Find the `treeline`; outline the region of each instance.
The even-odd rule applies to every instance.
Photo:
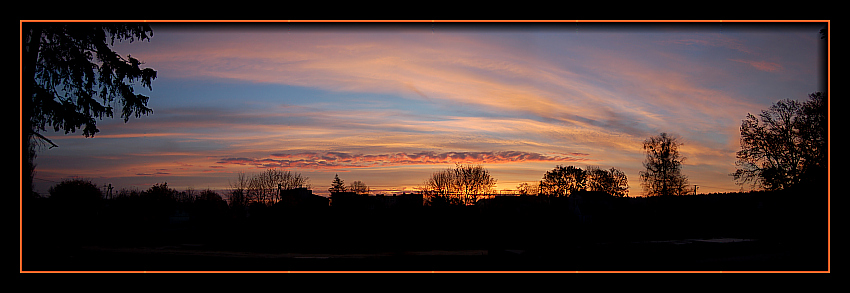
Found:
[[[448,199],[455,194],[443,192],[445,202],[435,204],[439,196],[424,197],[427,203],[418,207],[371,209],[362,204],[339,209],[328,202],[310,201],[314,198],[328,199],[311,194],[284,192],[275,196],[269,195],[268,190],[277,190],[275,184],[258,185],[262,178],[288,178],[273,170],[253,177],[245,176],[245,189],[233,188],[229,194],[242,194],[253,201],[228,203],[216,192],[209,190],[178,192],[162,182],[142,191],[122,189],[108,199],[95,184],[84,180],[67,180],[50,189],[51,197],[23,199],[22,247],[25,270],[29,264],[40,270],[52,270],[53,259],[77,255],[86,246],[149,247],[201,247],[215,251],[329,253],[399,253],[435,250],[487,250],[495,253],[518,249],[569,260],[574,252],[590,247],[617,249],[619,255],[628,255],[629,245],[661,240],[728,238],[755,239],[801,251],[815,260],[824,255],[827,241],[826,186],[795,187],[783,190],[733,193],[643,197],[616,196],[607,191],[613,186],[626,187],[625,181],[608,180],[619,172],[615,168],[599,171],[594,167],[559,166],[545,173],[539,184],[543,190],[521,196],[503,196],[479,200],[470,205],[464,204],[464,198]],[[496,182],[482,166],[456,165],[460,171],[449,169],[437,172],[449,187],[465,182]],[[349,185],[343,189],[354,195],[350,199],[379,199],[375,196],[353,193]],[[114,269],[139,269],[133,264],[111,264]],[[483,188],[463,187],[471,194],[487,190],[485,183]],[[335,175],[336,186],[341,190],[345,183]],[[164,268],[182,264],[157,264]],[[553,187],[557,182],[569,183],[557,188]],[[624,182],[620,186],[603,182]]]
[[[588,166],[584,169],[573,166],[563,166],[559,165],[544,174],[542,180],[534,183],[522,182],[516,188],[518,195],[523,196],[537,196],[549,198],[562,197],[567,197],[576,192],[583,191],[602,192],[612,196],[623,197],[628,195],[628,179],[624,172],[616,168],[602,169],[596,166]],[[429,206],[460,205],[473,205],[483,196],[494,193],[494,188],[498,179],[493,178],[489,171],[480,165],[471,165],[457,164],[453,167],[434,172],[419,188],[426,200],[425,204]]]
[[[25,200],[23,235],[24,247],[30,251],[45,249],[66,249],[88,245],[176,245],[194,243],[243,250],[290,250],[320,252],[377,250],[517,248],[551,250],[597,242],[729,237],[773,240],[809,245],[822,244],[827,220],[821,210],[826,201],[824,190],[802,189],[737,193],[688,195],[673,197],[616,197],[600,191],[573,191],[570,197],[514,196],[485,199],[474,205],[423,206],[419,209],[394,210],[334,209],[326,204],[324,208],[301,208],[289,206],[283,201],[271,206],[255,204],[243,209],[228,205],[220,196],[207,190],[196,192],[178,192],[162,183],[140,192],[132,192],[109,199],[104,198],[96,186],[85,181],[68,181],[51,189],[53,197]]]

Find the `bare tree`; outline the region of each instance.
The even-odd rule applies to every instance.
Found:
[[[249,182],[247,175],[243,172],[238,172],[237,177],[235,182],[229,182],[231,189],[229,197],[229,203],[231,207],[246,207],[249,203],[247,196],[247,190]]]
[[[288,171],[282,171],[275,169],[268,169],[258,174],[247,177],[243,172],[238,173],[236,182],[231,182],[231,199],[235,198],[241,201],[242,204],[247,205],[254,202],[271,205],[280,200],[280,190],[285,190],[303,187],[310,187],[308,178],[297,172]]]
[[[517,191],[518,190],[520,195],[538,195],[539,191],[539,184],[531,184],[524,182],[520,183],[517,187]]]
[[[275,169],[267,169],[266,171],[256,176],[260,190],[261,196],[265,203],[270,205],[280,200],[280,191],[301,187],[308,184],[309,178],[301,175],[300,173],[288,171],[282,171]]]
[[[497,180],[491,177],[490,173],[480,165],[473,166],[456,164],[455,168],[450,168],[433,173],[430,178],[426,180],[420,188],[431,200],[445,201],[450,204],[463,205],[469,205],[474,203],[477,199],[479,195],[490,193],[495,185]]]
[[[307,188],[311,188],[309,181],[309,177],[305,177],[300,173],[287,170],[279,173],[279,176],[276,178],[279,178],[278,182],[282,190],[286,190],[305,187]]]
[[[252,176],[249,180],[248,189],[247,196],[248,194],[249,201],[269,205],[270,197],[273,196],[270,189],[274,188],[270,179],[267,177],[265,172],[258,175]]]
[[[453,193],[453,173],[448,169],[435,172],[419,187],[429,204],[433,206],[442,204],[457,205],[461,205],[460,200],[456,197],[451,196]]]
[[[364,183],[361,181],[354,181],[349,187],[349,191],[354,192],[358,194],[368,194],[370,190],[368,186]]]
[[[688,182],[687,177],[681,173],[681,169],[684,158],[680,154],[678,150],[682,144],[677,137],[671,136],[666,133],[661,133],[660,135],[651,137],[644,141],[644,149],[646,153],[646,158],[643,164],[646,170],[640,173],[644,190],[647,196],[676,196],[686,194]]]

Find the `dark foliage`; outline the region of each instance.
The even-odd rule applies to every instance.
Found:
[[[327,190],[330,192],[335,193],[346,192],[346,187],[344,183],[344,180],[340,179],[338,175],[336,174],[335,173],[335,177],[332,182],[332,186]]]
[[[826,94],[817,92],[809,95],[809,100],[803,103],[792,100],[783,100],[776,103],[757,117],[751,114],[743,121],[740,129],[741,135],[741,150],[737,152],[736,165],[740,167],[732,175],[740,185],[750,182],[755,186],[768,190],[782,190],[798,185],[815,185],[826,184],[828,140],[827,126],[828,120]]]
[[[540,184],[540,193],[552,197],[565,197],[577,191],[586,190],[587,186],[587,172],[579,168],[572,166],[559,166],[554,169],[546,172]]]
[[[585,191],[600,191],[615,196],[621,197],[628,195],[628,180],[625,173],[613,167],[607,170],[592,166],[588,166],[586,170],[572,166],[559,166],[551,170],[546,172],[539,184],[538,191],[539,195],[547,197],[566,197],[576,192]],[[527,194],[528,185],[521,184],[523,194]]]
[[[77,179],[65,180],[58,184],[49,188],[50,198],[58,202],[77,205],[80,204],[91,204],[96,203],[102,199],[103,197],[102,191],[93,183],[89,180]]]
[[[153,33],[150,27],[143,23],[104,23],[98,24],[82,23],[38,22],[24,22],[22,26],[22,47],[21,60],[22,64],[21,89],[22,94],[21,117],[23,136],[22,150],[26,153],[22,173],[26,175],[23,188],[31,189],[37,146],[49,144],[53,147],[57,146],[40,133],[47,130],[73,132],[81,128],[85,137],[92,137],[99,131],[96,125],[98,119],[113,116],[112,102],[121,102],[121,116],[126,123],[130,117],[139,117],[153,113],[147,106],[149,97],[134,92],[133,82],[151,90],[151,83],[156,77],[156,70],[141,67],[142,61],[129,56],[125,59],[110,48],[116,41],[147,41]]]
[[[646,196],[674,196],[685,195],[688,183],[687,176],[683,175],[681,171],[683,159],[678,150],[682,143],[678,137],[670,135],[666,133],[661,133],[660,135],[651,137],[644,141],[643,149],[646,151],[646,158],[643,164],[646,169],[640,173],[643,188]]]

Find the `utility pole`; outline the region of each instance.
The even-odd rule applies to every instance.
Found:
[[[698,194],[697,193],[698,185],[694,185],[694,195]]]
[[[111,192],[113,188],[111,184],[111,183],[107,185],[104,185],[104,189],[105,187],[107,191],[106,196],[107,199],[112,199],[112,194]]]

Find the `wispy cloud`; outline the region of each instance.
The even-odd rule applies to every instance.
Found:
[[[684,38],[667,40],[660,42],[664,44],[670,44],[692,46],[696,46],[717,47],[729,49],[749,54],[754,53],[754,51],[739,40],[735,38],[717,34],[715,35],[707,35],[702,38]]]
[[[693,113],[688,118],[731,113],[711,111],[717,103],[741,104],[724,93],[703,87],[675,67],[655,67],[652,62],[617,53],[615,48],[581,48],[562,55],[529,55],[517,44],[500,44],[493,40],[466,38],[458,35],[408,36],[399,35],[397,40],[371,35],[356,38],[346,34],[316,36],[304,34],[282,36],[277,34],[243,36],[244,42],[257,37],[252,48],[230,43],[213,46],[200,46],[194,51],[178,51],[172,54],[148,57],[154,63],[162,61],[169,71],[181,76],[214,77],[253,82],[314,87],[332,91],[391,94],[413,101],[436,103],[450,110],[441,115],[471,115],[456,113],[457,109],[495,113],[514,116],[529,115],[540,121],[548,121],[542,130],[562,123],[576,127],[578,132],[597,132],[601,129],[608,133],[630,136],[644,136],[672,126],[689,127],[682,121],[670,121],[674,113]],[[312,113],[298,112],[302,126],[311,125],[315,134],[333,131],[328,125],[357,129],[381,127],[372,117],[386,117],[385,113],[348,113],[316,109]],[[674,41],[678,43],[725,47],[744,52],[749,52],[739,41],[729,38],[709,38]],[[280,128],[271,123],[253,123],[262,119],[270,120],[272,116],[240,113],[211,116],[225,120],[243,119],[256,131],[261,127]],[[574,54],[583,58],[571,67],[557,66],[549,58],[567,58]],[[397,127],[425,127],[426,123],[392,120]],[[289,115],[290,122],[293,109],[287,109],[278,116]],[[477,124],[464,124],[468,130]],[[203,39],[200,44],[214,41]]]
[[[775,93],[801,88],[796,81],[809,79],[792,73],[815,71],[809,48],[782,35],[715,34],[710,32],[663,34],[524,32],[407,34],[340,31],[299,32],[229,30],[208,34],[158,28],[153,42],[123,46],[159,72],[150,103],[156,114],[126,124],[119,120],[98,122],[101,132],[93,140],[75,139],[83,136],[48,135],[62,145],[40,155],[39,174],[71,174],[95,177],[104,174],[153,182],[157,180],[220,180],[240,168],[289,168],[324,174],[333,169],[373,174],[410,165],[423,170],[432,166],[464,162],[487,164],[514,176],[522,170],[531,181],[556,164],[604,165],[622,168],[636,177],[642,157],[641,141],[660,132],[677,133],[688,140],[683,150],[691,165],[710,166],[715,173],[728,173],[742,118],[767,106]],[[393,178],[372,184],[389,186],[411,178]],[[777,86],[776,80],[795,80]],[[757,70],[772,74],[751,74]],[[521,179],[499,178],[505,182]]]
[[[529,162],[585,162],[590,160],[586,158],[587,154],[581,153],[575,153],[551,155],[530,152],[512,151],[504,151],[502,152],[432,152],[379,154],[375,155],[369,154],[354,154],[343,152],[326,152],[318,153],[314,152],[289,154],[285,153],[275,153],[266,158],[229,157],[221,159],[216,163],[226,165],[245,165],[266,168],[324,169],[356,168],[380,167],[410,165],[431,165],[456,163],[495,164]]]
[[[764,61],[745,60],[739,59],[729,59],[732,61],[738,62],[750,65],[754,67],[759,70],[769,72],[777,72],[782,70],[784,68],[780,64],[772,62]]]
[[[165,175],[169,175],[172,173],[166,172],[155,172],[153,173],[137,173],[134,175],[141,176],[148,176]]]

